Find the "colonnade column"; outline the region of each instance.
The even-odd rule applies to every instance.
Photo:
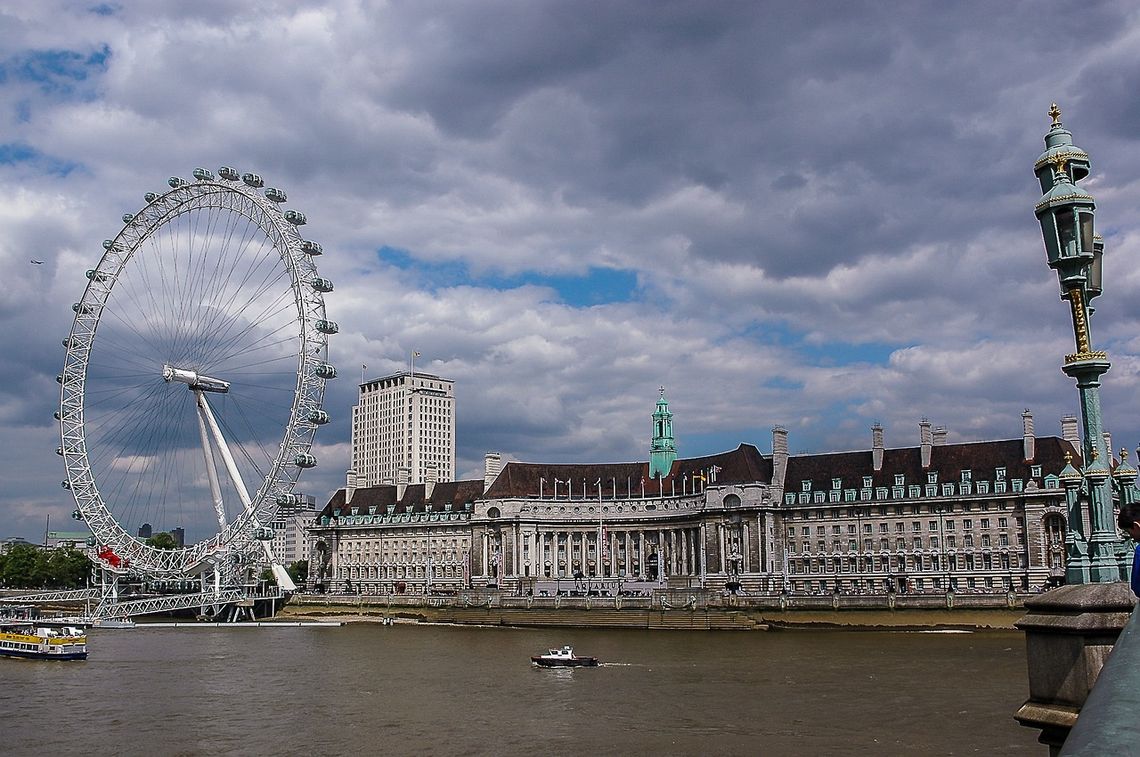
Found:
[[[481,567],[482,575],[489,575],[490,541],[490,535],[487,531],[482,534],[481,554],[482,558]]]
[[[638,566],[637,575],[643,578],[646,574],[646,558],[645,549],[646,541],[644,531],[640,530],[636,532],[636,539],[638,543]]]

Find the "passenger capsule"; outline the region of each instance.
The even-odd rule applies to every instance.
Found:
[[[72,512],[71,516],[73,520],[81,521],[85,519],[82,513],[78,508]],[[69,486],[64,488],[71,488]]]
[[[322,320],[317,320],[315,323],[315,328],[319,331],[326,334],[336,334],[339,330],[338,324],[334,321]]]
[[[75,313],[89,314],[93,312],[93,307],[89,304],[77,302],[73,304],[72,309]]]
[[[88,547],[94,547],[97,545],[97,541],[95,535],[87,536],[86,543]]]
[[[219,168],[218,173],[221,178],[231,181],[235,181],[239,180],[240,176],[239,172],[234,168],[227,166],[223,166]]]
[[[334,379],[337,375],[336,369],[333,365],[326,363],[322,363],[316,367],[315,372],[317,376],[323,379]]]
[[[63,374],[61,373],[62,374],[57,374],[56,378],[56,382],[59,384],[63,384]]]
[[[301,497],[297,494],[281,494],[276,497],[276,503],[278,506],[285,507],[297,505],[301,503]]]
[[[333,284],[331,280],[319,277],[317,277],[312,280],[311,285],[314,290],[324,293],[332,292],[334,288]]]
[[[134,214],[126,213],[121,216],[122,222],[129,224],[134,218]]]
[[[320,410],[313,410],[308,413],[307,417],[308,421],[316,425],[322,425],[327,424],[330,420],[330,416],[326,411]]]
[[[62,420],[63,416],[60,411],[56,410],[53,414],[54,419],[58,421]]]
[[[241,176],[243,182],[247,185],[254,188],[261,188],[264,184],[263,179],[259,175],[252,173],[246,173]]]
[[[108,280],[109,276],[105,273],[92,269],[86,272],[86,276],[89,280],[102,282]]]
[[[274,530],[271,528],[263,526],[258,526],[254,532],[254,536],[257,540],[264,541],[269,541],[273,539],[274,534]]]
[[[316,458],[311,454],[307,453],[303,453],[297,455],[293,460],[298,467],[306,469],[314,467],[316,464]]]
[[[157,199],[159,195],[153,192],[148,192],[144,194],[144,199],[148,204],[153,202]]]
[[[281,203],[287,201],[287,195],[285,191],[274,187],[270,187],[265,189],[264,193],[267,199],[276,203]]]
[[[306,240],[302,242],[301,248],[304,253],[314,256],[320,255],[323,253],[323,249],[322,245],[316,242]]]
[[[196,180],[201,181],[213,181],[215,178],[214,174],[210,171],[204,168],[198,167],[193,170],[193,175]]]
[[[56,450],[56,454],[60,456],[63,456],[64,452],[62,447],[57,447]]]
[[[61,481],[61,487],[65,489],[70,490],[71,488],[71,482],[65,479]]]
[[[299,211],[291,210],[284,211],[285,220],[297,226],[303,225],[307,223],[307,220],[305,214]]]
[[[185,180],[179,177],[171,177],[168,179],[168,183],[173,189],[177,189],[184,186],[188,184]]]
[[[105,250],[109,250],[114,249],[118,250],[119,248],[113,240],[107,240],[103,241],[102,245]]]

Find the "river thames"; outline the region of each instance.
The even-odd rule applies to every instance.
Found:
[[[1034,731],[1019,726],[1011,717],[1027,696],[1024,637],[1016,632],[937,633],[840,631],[734,632],[479,628],[402,624],[360,624],[341,627],[93,629],[88,661],[69,663],[0,660],[0,707],[5,715],[0,744],[6,755],[85,753],[104,755],[343,755],[347,754],[444,755],[706,755],[959,755],[972,754],[1043,755]],[[565,643],[603,660],[599,669],[538,669],[528,656]]]

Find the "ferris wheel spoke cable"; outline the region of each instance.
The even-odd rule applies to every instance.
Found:
[[[281,291],[286,278],[284,274],[278,273],[272,277],[262,280],[247,300],[236,305],[235,310],[239,313],[243,313],[251,307],[256,300],[274,289],[278,289],[278,294],[264,305],[259,313],[248,320],[244,328],[232,336],[228,334],[230,327],[236,323],[236,319],[231,319],[221,324],[222,332],[216,337],[222,344],[230,339],[239,337],[253,328],[259,325],[271,314],[279,315],[285,312],[285,305],[293,303],[291,292]]]
[[[253,342],[247,343],[238,340],[249,332],[253,330],[252,326],[240,333],[234,334],[218,344],[217,348],[210,356],[211,361],[216,364],[228,366],[231,371],[235,368],[228,362],[241,356],[253,353],[271,352],[272,347],[279,345],[296,338],[295,334],[287,333],[285,337],[269,342],[264,341],[279,336],[282,331],[288,332],[294,325],[289,323],[281,323],[272,330],[264,333]],[[296,355],[290,355],[289,358],[296,359]]]
[[[285,294],[278,294],[276,298],[266,305],[261,312],[252,317],[243,316],[252,302],[230,305],[235,313],[242,313],[243,317],[239,319],[231,317],[227,318],[218,309],[209,314],[209,319],[198,327],[199,332],[212,334],[211,348],[214,353],[225,349],[254,330],[262,326],[272,316],[274,320],[281,321],[291,317],[285,305],[292,302],[291,296],[287,301]],[[232,327],[240,321],[246,325],[234,334]],[[277,283],[280,284],[280,276]]]

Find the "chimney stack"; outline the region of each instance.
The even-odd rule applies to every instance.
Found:
[[[884,433],[883,428],[879,422],[875,422],[872,428],[873,446],[872,450],[873,464],[873,469],[876,473],[881,470],[883,465],[884,451]]]
[[[487,452],[484,457],[485,468],[484,483],[484,493],[489,489],[502,470],[502,457],[500,453],[496,452]]]
[[[1028,408],[1022,413],[1023,423],[1023,436],[1024,458],[1026,462],[1033,461],[1035,456],[1035,441],[1033,417]]]
[[[397,488],[396,499],[397,502],[401,501],[403,498],[410,479],[410,468],[401,466],[397,469],[397,479],[396,484]]]
[[[948,432],[945,426],[937,426],[932,429],[933,446],[944,446]]]
[[[345,503],[349,504],[353,498],[357,485],[357,473],[354,468],[349,468],[346,472]]]
[[[931,458],[933,443],[933,436],[931,424],[929,420],[925,418],[920,422],[920,462],[923,469],[929,468],[931,464]]]
[[[1066,415],[1061,418],[1062,439],[1069,442],[1079,452],[1081,448],[1078,421],[1075,415]]]
[[[778,490],[781,496],[783,492],[788,458],[788,430],[780,425],[772,428],[772,459],[773,469],[771,487]]]
[[[425,503],[430,500],[435,486],[438,481],[439,473],[438,466],[434,464],[429,464],[425,470]]]

